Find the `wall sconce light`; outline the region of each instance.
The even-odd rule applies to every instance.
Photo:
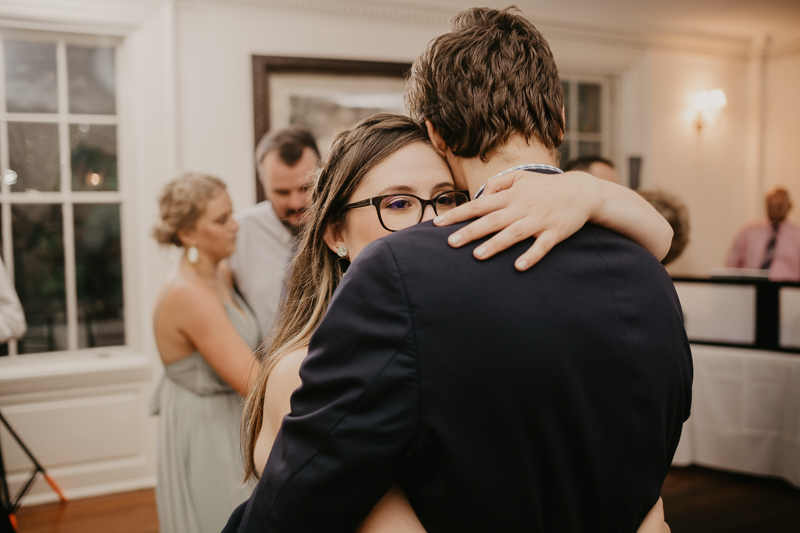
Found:
[[[711,89],[697,92],[694,96],[693,101],[693,108],[696,113],[695,126],[698,131],[701,131],[706,122],[707,122],[718,114],[720,110],[727,105],[727,99],[723,89]]]

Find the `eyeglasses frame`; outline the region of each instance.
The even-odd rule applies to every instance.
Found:
[[[420,215],[415,225],[421,223],[425,210],[428,205],[432,206],[434,212],[438,217],[438,213],[435,202],[443,195],[453,193],[460,193],[464,195],[467,201],[469,201],[469,192],[461,190],[448,190],[440,193],[430,199],[426,200],[412,194],[406,193],[398,193],[390,194],[368,198],[360,201],[348,204],[341,208],[341,211],[370,206],[371,205],[375,207],[378,218],[381,225],[384,229],[390,232],[402,231],[389,229],[385,224],[380,213],[380,204],[384,199],[392,197],[403,196],[412,197],[420,201],[421,205]]]

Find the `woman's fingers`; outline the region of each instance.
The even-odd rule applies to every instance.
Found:
[[[500,210],[491,212],[474,221],[451,235],[448,239],[448,241],[452,247],[459,247],[501,230],[507,227],[520,217],[512,217],[507,210]]]
[[[481,197],[491,195],[510,188],[516,181],[522,177],[521,172],[515,172],[507,174],[489,180],[485,184],[484,190]]]
[[[553,229],[543,230],[543,227],[529,219],[522,219],[514,222],[476,248],[472,254],[478,259],[485,260],[510,247],[533,236],[537,236],[535,242],[528,250],[515,261],[515,268],[520,271],[525,271],[537,263],[559,242],[564,239],[559,237],[559,232]],[[473,241],[496,231],[495,227],[507,225],[498,215],[498,221],[487,221],[487,216],[462,229],[462,232],[473,226],[467,234]]]
[[[452,210],[437,216],[433,221],[436,226],[445,226],[479,217],[498,210],[506,206],[508,202],[502,195],[493,195],[493,196],[468,202]]]
[[[556,244],[562,240],[557,237],[555,231],[548,230],[541,233],[536,239],[532,247],[516,260],[515,264],[515,268],[520,271],[524,271],[530,268],[541,260]]]
[[[474,254],[477,259],[485,259],[527,238],[538,236],[537,240],[526,253],[518,259],[514,266],[522,272],[534,265],[559,242],[565,239],[583,226],[592,212],[592,195],[578,175],[564,175],[555,180],[554,176],[515,172],[489,181],[482,197],[457,208],[434,219],[436,225],[443,226],[478,218],[449,236],[448,241],[452,247],[459,247],[494,233],[498,233],[476,248]]]
[[[529,219],[521,219],[507,225],[507,227],[483,243],[475,249],[473,253],[476,258],[481,259],[487,259],[499,252],[508,248],[521,241],[533,236],[542,229]]]

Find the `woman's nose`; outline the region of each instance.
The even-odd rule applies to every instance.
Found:
[[[421,222],[431,220],[436,217],[436,213],[433,208],[432,204],[427,204],[429,205],[426,205],[423,212],[423,216],[421,220]]]

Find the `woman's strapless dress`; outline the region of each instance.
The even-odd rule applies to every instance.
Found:
[[[253,487],[242,485],[243,471],[240,456],[240,432],[241,398],[211,367],[199,352],[195,352],[176,362],[165,366],[165,371],[151,397],[151,414],[159,414],[157,449],[157,481],[156,496],[161,533],[191,533],[220,532],[234,508],[249,497]],[[260,333],[255,316],[241,297],[234,293],[235,300],[245,315],[226,303],[226,311],[236,329],[252,350],[256,349],[260,340]]]

